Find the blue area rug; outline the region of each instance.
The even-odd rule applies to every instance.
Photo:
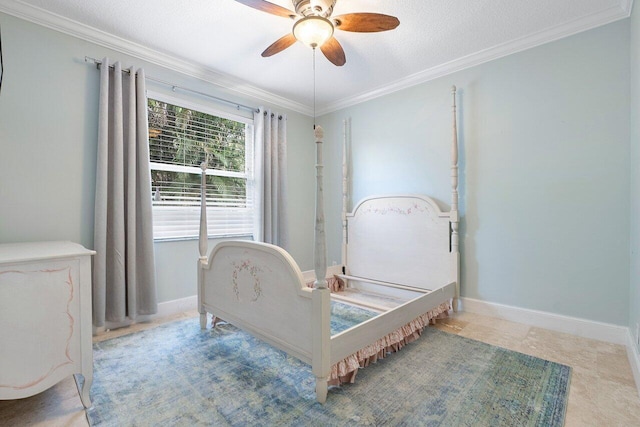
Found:
[[[337,334],[355,325],[363,322],[378,315],[378,313],[351,305],[335,301],[331,301],[331,307],[330,330],[332,336]]]
[[[316,402],[314,390],[315,382],[309,366],[259,341],[229,324],[223,324],[214,329],[201,330],[197,318],[170,323],[145,331],[94,344],[94,380],[91,395],[94,407],[86,412],[91,426],[245,426],[249,425],[336,426],[348,425],[467,426],[562,426],[564,421],[570,375],[569,367],[428,328],[420,339],[395,354],[359,371],[356,383],[330,389],[325,405]],[[333,309],[338,318],[332,321],[332,330],[337,332],[374,315],[369,311],[340,306]]]

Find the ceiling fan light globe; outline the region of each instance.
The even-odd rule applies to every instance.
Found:
[[[333,36],[334,28],[332,22],[325,18],[320,16],[308,16],[301,19],[294,24],[293,30],[293,34],[297,40],[312,48],[320,47]]]

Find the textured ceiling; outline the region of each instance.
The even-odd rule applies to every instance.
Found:
[[[335,35],[345,50],[347,62],[342,68],[331,65],[319,51],[316,59],[317,111],[327,111],[501,56],[629,16],[632,0],[337,0],[333,15],[354,12],[379,12],[399,17],[400,26],[392,31],[377,33],[355,33],[336,31]],[[270,58],[261,58],[260,53],[274,41],[292,30],[292,20],[267,14],[230,0],[0,0],[0,10],[23,17],[36,16],[35,22],[47,21],[49,14],[59,26],[63,20],[65,28],[79,23],[119,38],[122,44],[133,43],[209,71],[237,85],[254,89],[264,98],[285,99],[297,110],[310,113],[313,102],[312,79],[313,51],[299,43]],[[291,0],[271,0],[276,4],[292,9]],[[93,33],[92,41],[101,36]]]

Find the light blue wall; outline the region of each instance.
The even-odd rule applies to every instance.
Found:
[[[451,128],[449,88],[458,85],[462,224],[462,293],[464,297],[627,326],[629,313],[629,107],[629,20],[625,20],[475,67],[321,117],[319,121],[327,131],[326,189],[330,260],[340,260],[340,172],[339,157],[343,118],[352,119],[352,146],[353,192],[355,200],[376,193],[424,193],[433,195],[447,208],[450,202],[449,151]]]
[[[631,115],[630,139],[631,189],[630,195],[631,205],[631,214],[630,229],[631,243],[630,282],[629,327],[633,338],[637,344],[636,324],[640,323],[640,217],[640,12],[636,2],[631,18],[630,58],[631,62]]]
[[[90,248],[93,244],[93,215],[97,129],[98,84],[99,72],[84,61],[84,55],[99,58],[106,56],[119,60],[126,66],[144,67],[148,75],[186,87],[249,105],[265,105],[260,101],[240,97],[236,94],[140,60],[0,13],[4,62],[3,86],[0,95],[0,243],[64,239],[78,242]],[[266,105],[288,115],[288,155],[290,163],[289,182],[290,199],[291,237],[291,252],[303,269],[312,268],[314,184],[313,174],[314,152],[312,121],[309,117],[271,105]],[[156,243],[159,302],[196,295],[196,263],[198,254],[197,241]],[[165,92],[170,89],[149,83],[147,88]],[[215,103],[216,108],[225,108]]]
[[[450,85],[459,85],[459,105],[463,271],[462,294],[467,297],[629,326],[638,321],[638,226],[632,223],[630,240],[629,218],[638,219],[640,181],[635,167],[640,159],[638,129],[638,15],[623,21],[492,62],[319,118],[326,131],[326,202],[329,261],[340,262],[341,148],[343,118],[352,118],[353,200],[375,193],[404,192],[433,194],[445,208],[449,206]],[[84,41],[0,13],[5,66],[0,105],[0,242],[68,239],[92,247],[98,72],[82,60],[87,55],[98,58],[108,55],[128,65],[144,66],[149,75],[255,106],[258,102]],[[304,270],[312,267],[314,186],[311,118],[275,107],[288,115],[291,252]],[[196,241],[156,243],[160,302],[195,295]],[[633,82],[630,88],[630,50],[633,58]],[[630,103],[633,120],[630,135]]]

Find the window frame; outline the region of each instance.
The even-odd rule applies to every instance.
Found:
[[[207,176],[215,176],[246,179],[246,194],[245,199],[248,209],[253,209],[251,231],[243,233],[212,233],[210,217],[213,209],[225,209],[207,203],[207,238],[211,239],[218,238],[226,238],[247,237],[255,239],[256,233],[255,224],[258,213],[257,208],[255,165],[255,152],[254,119],[244,116],[227,112],[210,105],[190,99],[174,96],[161,92],[147,90],[146,108],[148,109],[148,103],[149,99],[196,111],[202,113],[245,124],[245,172],[225,171],[212,168],[207,168],[205,172]],[[149,162],[150,171],[156,170],[187,173],[202,176],[202,169],[198,166],[187,166],[183,165],[153,162],[150,157]],[[157,205],[152,204],[152,215],[154,219],[154,225],[153,236],[154,242],[198,240],[199,236],[199,224],[195,231],[195,236],[188,230],[183,236],[163,237],[156,236],[155,221]],[[196,207],[184,206],[185,212],[197,209],[199,218],[200,204]],[[149,149],[151,146],[149,138]]]

